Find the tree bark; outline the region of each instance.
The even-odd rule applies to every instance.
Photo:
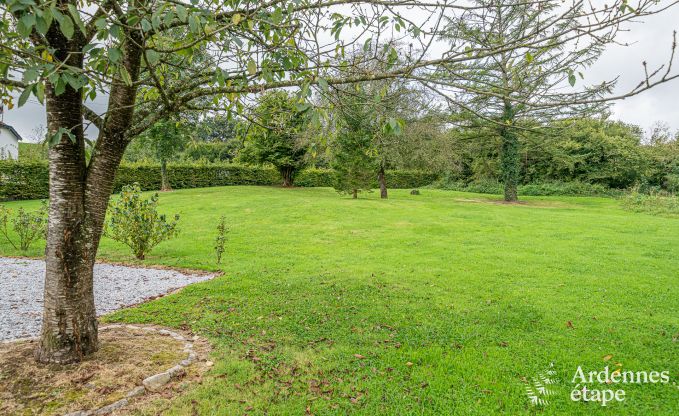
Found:
[[[161,171],[161,191],[171,191],[172,189],[170,185],[167,170],[167,162],[165,159],[161,159],[160,167]]]
[[[294,176],[294,168],[293,168],[289,166],[285,166],[280,168],[279,171],[283,180],[283,187],[291,187],[293,186]]]
[[[387,199],[388,197],[387,185],[386,182],[384,166],[381,165],[378,174],[378,180],[380,188],[380,193],[381,199]]]
[[[357,189],[353,189],[352,194],[352,199],[357,199],[358,197],[358,191]]]
[[[93,268],[103,228],[109,196],[112,192],[115,174],[127,145],[126,133],[131,125],[137,88],[115,78],[109,96],[108,110],[88,167],[85,156],[82,92],[67,86],[64,92],[57,96],[49,82],[46,87],[48,129],[51,136],[61,129],[69,130],[73,139],[64,134],[59,143],[51,148],[49,154],[50,205],[47,242],[45,255],[46,263],[43,315],[41,337],[35,356],[39,362],[60,364],[77,362],[98,349],[97,324],[93,292]],[[83,41],[79,31],[70,42],[56,29],[50,29],[48,39],[60,61],[67,61],[70,66],[83,68],[81,49]],[[138,79],[141,50],[136,46],[142,43],[138,35],[135,44],[128,44],[124,57],[124,64],[134,82]]]
[[[503,122],[504,126],[500,130],[500,134],[502,142],[501,153],[501,159],[502,179],[504,187],[504,200],[507,202],[518,202],[518,186],[520,174],[520,165],[519,142],[515,131],[512,126],[514,119],[514,113],[512,103],[507,101],[505,103]]]
[[[40,345],[36,353],[36,359],[41,362],[68,363],[78,361],[84,356],[96,352],[98,344],[92,277],[94,261],[91,238],[91,221],[86,212],[84,180],[86,176],[84,133],[82,126],[81,93],[68,87],[60,96],[56,96],[50,84],[46,89],[48,129],[51,136],[62,128],[67,128],[73,136],[73,140],[65,135],[49,152],[49,180],[50,198],[49,221],[46,251],[46,271],[44,287],[43,320]]]

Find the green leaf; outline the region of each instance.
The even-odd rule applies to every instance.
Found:
[[[191,15],[188,20],[189,24],[189,28],[192,33],[199,33],[201,27],[199,18],[195,15]]]
[[[147,60],[150,65],[154,65],[158,63],[160,59],[160,54],[154,50],[147,50],[146,52],[146,56]]]
[[[124,66],[120,66],[120,74],[123,81],[127,86],[131,86],[132,84],[131,76],[130,75],[126,68]]]
[[[31,94],[33,87],[34,86],[30,86],[26,88],[25,88],[23,92],[21,94],[18,101],[18,106],[20,107],[24,105],[27,101]]]
[[[31,83],[37,79],[39,74],[39,73],[38,69],[34,68],[28,68],[24,73],[22,78],[24,83]]]
[[[250,76],[251,75],[255,75],[257,71],[257,66],[256,62],[252,59],[250,59],[247,64],[247,70]]]
[[[74,28],[72,20],[67,16],[63,16],[63,17],[59,22],[60,27],[61,31],[67,39],[71,39],[74,33]]]
[[[328,82],[323,78],[319,78],[318,80],[318,84],[322,91],[327,93],[329,89],[329,87]]]
[[[178,17],[182,22],[186,22],[187,20],[188,13],[186,7],[185,7],[181,5],[177,5],[176,8],[176,12]]]
[[[109,48],[108,50],[108,54],[109,58],[113,63],[117,63],[120,59],[122,56],[122,52],[117,48]]]
[[[61,78],[58,78],[56,83],[55,86],[55,95],[59,96],[60,95],[65,91],[66,85],[66,81]]]
[[[107,24],[107,22],[105,18],[98,18],[95,22],[95,27],[100,30],[102,30],[106,28]]]
[[[76,141],[75,135],[69,130],[65,128],[60,127],[57,132],[48,139],[48,147],[52,147],[60,143],[65,133],[72,143],[75,143]]]
[[[36,20],[36,28],[40,34],[46,34],[49,29],[51,21],[48,22],[44,17],[37,17]]]
[[[363,50],[364,52],[368,52],[371,48],[372,44],[372,39],[371,37],[367,39],[366,39],[365,43],[364,41]]]
[[[575,86],[577,79],[575,75],[576,74],[570,73],[568,77],[569,84],[573,87],[574,86]]]
[[[526,52],[525,57],[528,64],[532,63],[534,59],[533,55],[529,52]]]
[[[44,104],[44,88],[45,88],[43,83],[37,83],[35,87],[35,94],[37,98],[41,104]]]
[[[146,32],[150,31],[152,28],[152,24],[146,19],[142,19],[141,22],[141,26],[143,31]]]
[[[17,25],[17,30],[21,35],[25,37],[29,36],[32,30],[33,25],[35,25],[36,21],[35,15],[31,14],[26,14],[20,19]]]
[[[74,21],[82,33],[85,33],[85,26],[81,19],[79,12],[75,6],[69,2],[68,6],[68,10]]]

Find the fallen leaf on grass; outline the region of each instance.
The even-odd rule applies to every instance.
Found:
[[[603,361],[609,361],[612,357],[613,359],[613,355],[612,354],[608,354],[603,357]]]
[[[354,354],[354,357],[358,359],[365,359],[366,357],[360,354]]]
[[[570,329],[574,329],[574,327],[572,321],[568,320],[570,321],[567,321],[566,326]]]

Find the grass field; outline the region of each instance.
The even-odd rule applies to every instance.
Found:
[[[489,196],[425,189],[419,197],[396,189],[385,202],[375,192],[355,201],[327,189],[287,189],[260,187],[231,187],[177,191],[160,195],[162,211],[181,214],[181,237],[158,246],[143,263],[223,271],[225,276],[186,288],[180,293],[110,315],[104,320],[159,324],[190,329],[211,339],[215,365],[208,378],[161,410],[173,415],[304,414],[443,414],[678,414],[679,400],[679,220],[623,211],[615,199],[581,198],[526,198],[523,205],[503,205]],[[605,365],[625,371],[671,371],[671,384],[593,384],[592,389],[625,389],[625,400],[602,407],[599,402],[571,402],[572,379],[579,365],[586,371],[602,370]],[[547,406],[531,406],[525,387],[552,363],[557,374]],[[212,247],[219,216],[226,215],[231,228],[223,266],[216,266]],[[124,247],[104,238],[99,255],[103,259],[136,263]],[[0,241],[0,254],[21,255]],[[38,205],[34,201],[6,204],[12,207]],[[35,246],[28,255],[39,256],[43,248]]]

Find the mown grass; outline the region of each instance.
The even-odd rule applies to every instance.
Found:
[[[571,414],[676,414],[679,408],[679,392],[675,383],[679,374],[679,220],[624,211],[615,199],[550,197],[528,198],[520,205],[503,205],[492,196],[425,189],[419,197],[397,189],[386,202],[373,193],[354,201],[327,189],[288,189],[257,187],[231,187],[177,191],[160,195],[161,208],[169,214],[181,214],[182,237],[159,245],[143,263],[224,271],[224,277],[188,287],[180,293],[110,315],[106,320],[188,327],[214,342],[214,368],[204,382],[165,407],[147,411],[179,415],[298,414]],[[626,391],[626,401],[606,405],[570,401],[571,381],[578,366],[592,372],[620,363],[623,370],[671,371],[672,384],[618,385]],[[553,362],[559,379],[547,406],[532,407],[525,394],[526,382]],[[232,229],[222,266],[216,266],[212,249],[219,216],[225,215]],[[134,263],[124,247],[105,238],[99,256],[108,260]],[[1,242],[1,254],[20,255]],[[43,248],[35,246],[29,254],[39,256]],[[612,388],[596,384],[590,388]]]

